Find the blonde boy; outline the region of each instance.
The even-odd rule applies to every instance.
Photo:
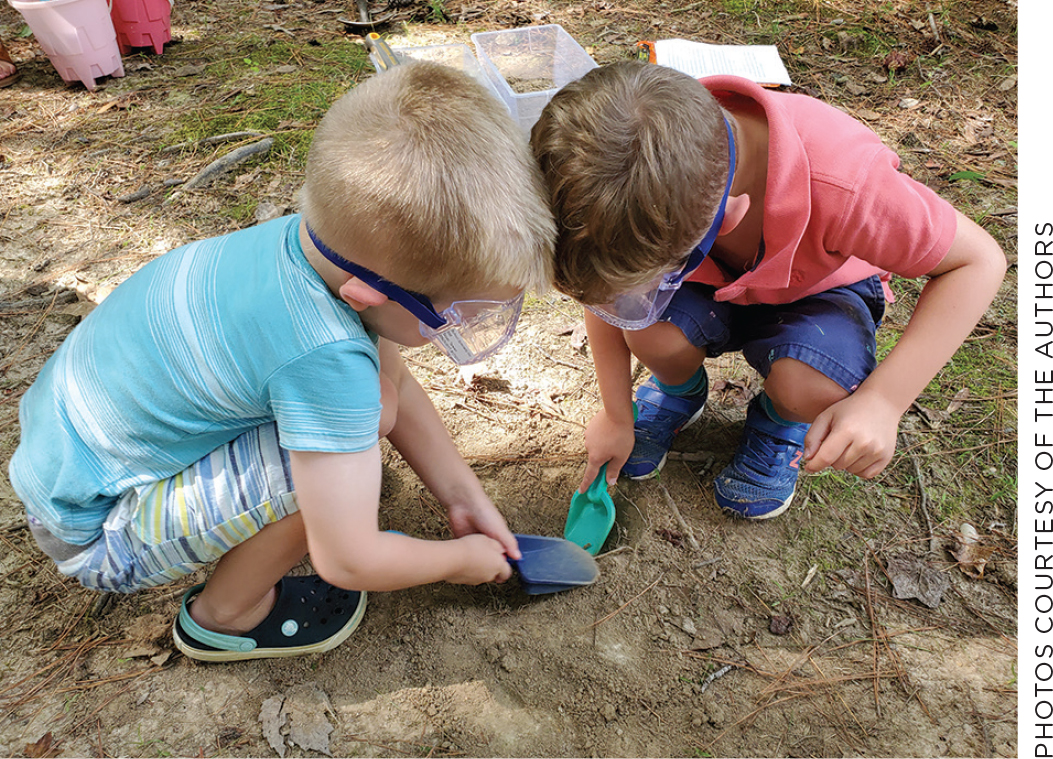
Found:
[[[33,535],[62,571],[92,588],[126,592],[167,582],[218,559],[209,581],[188,591],[173,628],[177,645],[187,656],[212,661],[291,655],[331,649],[348,637],[362,617],[366,593],[440,581],[471,584],[507,580],[519,549],[503,519],[456,450],[435,409],[400,359],[396,344],[416,346],[432,340],[458,362],[477,360],[500,348],[513,331],[524,289],[544,286],[551,274],[552,222],[528,148],[502,107],[470,77],[438,65],[403,65],[357,86],[333,106],[319,126],[309,154],[302,213],[177,249],[155,260],[127,280],[76,329],[49,361],[21,403],[22,441],[12,460],[10,476],[26,507]],[[387,436],[448,511],[454,540],[427,541],[378,530],[382,436]],[[318,576],[287,575],[308,553]]]

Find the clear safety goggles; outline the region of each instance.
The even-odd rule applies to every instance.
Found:
[[[640,330],[650,326],[658,321],[686,277],[693,273],[703,262],[712,248],[722,224],[736,166],[735,145],[730,125],[725,117],[725,123],[729,149],[729,168],[725,189],[715,217],[709,229],[698,244],[691,250],[682,266],[632,290],[619,294],[611,303],[586,306],[589,310],[611,325],[626,330]]]
[[[469,300],[456,302],[439,313],[426,295],[404,289],[370,270],[344,258],[324,244],[308,226],[308,234],[320,253],[329,261],[402,306],[420,321],[420,333],[458,365],[477,363],[495,354],[508,342],[515,330],[524,300],[524,294],[507,301]]]

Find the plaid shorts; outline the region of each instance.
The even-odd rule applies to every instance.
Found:
[[[61,573],[75,578],[87,588],[125,593],[174,581],[215,560],[268,525],[298,510],[291,478],[288,453],[279,446],[276,425],[272,423],[250,430],[172,477],[128,491],[118,501],[103,525],[102,533],[93,543],[78,547],[59,540],[38,521],[30,516],[30,528],[42,550],[55,560]]]

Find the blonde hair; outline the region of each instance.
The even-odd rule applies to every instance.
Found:
[[[586,304],[608,303],[614,295],[650,281],[679,265],[712,223],[726,184],[729,156],[722,108],[698,80],[668,68],[647,63],[626,61],[597,68],[562,89],[547,105],[531,134],[532,147],[546,181],[557,222],[555,288]]]
[[[462,72],[433,63],[413,62],[397,66],[356,86],[333,105],[317,127],[309,154],[301,203],[305,219],[328,246],[373,269],[404,288],[433,296],[475,294],[497,285],[542,290],[550,286],[555,228],[539,171],[522,134],[502,104],[481,85]],[[380,250],[363,251],[353,246],[359,238],[385,241]]]

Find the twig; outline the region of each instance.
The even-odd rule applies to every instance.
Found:
[[[700,452],[691,452],[669,451],[667,455],[668,460],[675,460],[687,462],[702,462],[711,460],[713,458],[712,454]]]
[[[673,513],[691,547],[696,551],[700,551],[700,546],[695,538],[691,529],[681,514],[673,499],[666,488],[664,484],[660,483],[657,485],[663,494],[668,506]]]
[[[839,690],[834,694],[841,703],[844,710],[851,716],[857,727],[860,733],[865,734],[866,730],[859,720],[855,713],[850,706],[845,700],[842,692]],[[822,684],[828,684],[832,682],[827,677],[816,661],[810,655],[809,662],[811,665],[820,675],[824,679]]]
[[[877,623],[872,620],[872,628],[875,636],[880,638],[888,655],[896,669],[899,683],[905,695],[916,700],[924,713],[935,725],[936,722],[920,694],[919,690],[911,686],[906,673],[903,668],[898,654],[891,644],[883,629],[873,626]],[[874,562],[890,581],[886,570],[868,545],[864,542],[866,555],[873,558]],[[864,566],[867,570],[867,578],[866,599],[868,607],[873,614],[873,610],[869,580],[869,565],[864,559]]]
[[[972,715],[975,717],[980,728],[984,743],[985,751],[984,756],[994,756],[993,746],[982,714],[978,711],[974,700],[970,691],[966,691],[972,711]]]
[[[707,690],[711,683],[727,674],[729,672],[735,668],[731,665],[726,665],[710,674],[701,684],[698,695],[701,696]]]
[[[28,309],[36,309],[50,305],[63,305],[78,301],[78,296],[76,292],[72,290],[64,290],[53,294],[27,299],[16,301],[0,301],[0,311],[22,311]]]
[[[145,675],[161,671],[164,667],[161,665],[156,665],[142,670],[91,680],[77,681],[71,685],[63,688],[58,689],[53,693],[57,694],[90,689],[98,686],[121,681],[138,678]]]
[[[726,728],[719,734],[709,742],[703,745],[697,744],[701,751],[706,752],[713,746],[727,733],[734,728],[754,718],[766,709],[784,703],[800,698],[802,694],[795,694],[772,702],[761,705]]]
[[[531,346],[549,360],[557,364],[581,371],[585,371],[585,368],[579,365],[556,358],[543,349],[536,345]]]
[[[219,176],[257,155],[269,151],[273,144],[274,139],[269,137],[257,142],[237,148],[212,162],[190,180],[178,191],[165,200],[163,204],[168,205],[183,194],[186,190],[190,190],[206,185]]]
[[[847,674],[802,680],[785,681],[765,689],[765,693],[794,692],[798,690],[803,692],[817,687],[830,686],[872,678],[876,675],[884,675],[891,676],[895,674],[892,670],[882,672],[877,670],[873,672],[867,672],[855,674]],[[815,662],[811,662],[813,667]]]
[[[23,350],[36,335],[53,309],[58,298],[59,293],[57,290],[55,294],[51,299],[49,303],[37,322],[33,326],[19,344],[17,348],[6,363],[0,366],[0,373],[4,373],[14,365],[16,359]]]
[[[872,646],[874,665],[874,673],[873,688],[876,713],[879,719],[882,715],[879,685],[880,680],[879,661],[879,646],[878,641],[882,636],[882,632],[877,624],[873,607],[869,568],[869,562],[864,559],[865,589],[865,602],[874,638]]]
[[[639,593],[612,612],[595,622],[589,625],[589,628],[597,627],[615,616],[636,600],[655,587],[661,580],[665,573],[663,572],[658,578]]]
[[[177,152],[186,148],[202,145],[212,145],[239,140],[251,137],[263,137],[264,133],[253,131],[240,131],[225,134],[215,135],[197,140],[185,142],[169,146],[165,148],[160,152],[164,153]]]
[[[778,675],[774,682],[763,689],[760,695],[765,695],[776,690],[779,683],[785,682],[788,676],[792,674],[795,669],[804,662],[810,659],[813,653],[818,650],[828,642],[838,635],[840,631],[836,631],[816,644],[811,646],[794,660],[791,665],[783,669],[782,673]]]
[[[919,492],[919,507],[926,523],[927,534],[929,539],[929,551],[934,554],[939,554],[940,544],[934,533],[932,522],[928,512],[927,504],[928,500],[924,476],[917,458],[909,446],[910,440],[906,433],[901,432],[900,435],[904,449],[908,454],[913,466],[916,476],[916,480]]]
[[[937,43],[938,44],[942,44],[942,39],[935,21],[934,14],[930,12],[928,15],[928,21],[932,32]]]
[[[501,424],[500,420],[486,414],[460,401],[454,401],[454,407],[458,407],[474,413],[487,420],[495,423],[496,424]]]
[[[46,649],[43,653],[59,648],[70,633],[85,616],[88,612],[93,602],[93,596],[89,596],[86,601],[79,614],[74,618],[60,635],[54,644],[50,648]],[[108,636],[104,636],[101,640],[105,640]]]
[[[722,556],[719,556],[709,559],[693,564],[691,568],[695,570],[700,569],[706,566],[722,561],[723,557]]]

